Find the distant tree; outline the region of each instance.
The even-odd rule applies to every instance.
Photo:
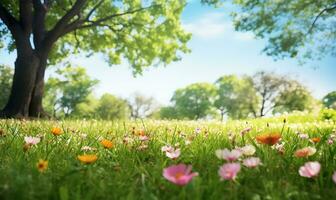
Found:
[[[266,54],[276,58],[291,57],[295,57],[301,54],[300,58],[319,58],[328,55],[336,55],[336,47],[335,43],[336,37],[336,27],[334,22],[336,10],[336,4],[335,0],[324,0],[320,1],[312,0],[294,0],[286,1],[282,0],[272,1],[240,0],[232,0],[233,4],[236,6],[233,15],[235,30],[242,31],[250,31],[254,32],[257,38],[264,38],[268,39],[268,44],[263,50]],[[219,2],[219,0],[205,0],[211,3]]]
[[[311,110],[312,108],[313,102],[313,98],[311,94],[306,87],[305,87],[298,82],[293,80],[288,80],[285,86],[285,87],[279,94],[275,100],[274,109],[273,108],[273,113],[281,113],[285,112],[298,111]]]
[[[50,108],[52,108],[54,116],[59,112],[67,117],[73,112],[78,104],[85,102],[89,94],[91,94],[93,88],[99,81],[90,78],[87,74],[85,68],[79,67],[75,67],[67,66],[64,68],[56,70],[58,77],[53,77],[49,78],[46,84],[46,100],[45,105]]]
[[[77,104],[74,110],[71,114],[71,117],[77,118],[81,118],[92,119],[98,118],[98,115],[96,111],[99,104],[99,99],[97,99],[93,94],[89,94],[91,95],[88,95],[85,101],[81,103]]]
[[[252,77],[253,85],[260,99],[260,102],[258,107],[251,107],[251,111],[254,115],[256,117],[262,117],[264,116],[268,113],[273,110],[276,105],[275,103],[278,96],[283,89],[286,83],[285,78],[268,72],[262,71],[258,72]]]
[[[241,78],[234,75],[226,75],[228,76],[223,76],[218,79],[215,83],[217,87],[217,91],[216,98],[214,105],[220,112],[221,120],[223,120],[224,116],[227,115],[231,118],[237,119],[244,118],[248,116],[250,112],[249,108],[251,103],[257,104],[253,99],[257,99],[256,92],[253,87],[253,86],[247,77]]]
[[[153,97],[147,97],[139,93],[134,93],[128,101],[129,103],[129,107],[131,111],[131,117],[136,119],[137,118],[143,118],[147,117],[156,110],[157,110],[158,106],[158,104]]]
[[[323,97],[322,101],[325,107],[329,108],[336,109],[336,91],[334,91],[329,93],[324,97]]]
[[[5,106],[8,100],[10,93],[10,89],[12,82],[13,72],[14,74],[13,69],[8,66],[4,65],[0,65],[0,89],[1,93],[0,98],[0,110]]]
[[[287,76],[288,77],[278,75],[273,73],[261,71],[256,73],[252,78],[253,85],[258,95],[259,101],[258,106],[251,108],[251,112],[253,113],[255,117],[262,117],[271,112],[275,113],[278,112],[289,112],[295,110],[303,111],[311,109],[312,105],[313,99],[309,91],[303,85]]]
[[[159,112],[159,115],[161,119],[179,119],[180,117],[178,112],[174,106],[165,106],[167,107],[162,107]]]
[[[209,83],[196,83],[188,86],[184,88],[176,90],[171,100],[177,112],[182,118],[195,119],[199,119],[205,117],[212,112],[213,104],[216,93],[216,89],[215,86]]]
[[[129,108],[128,103],[126,100],[116,97],[110,94],[104,94],[99,100],[98,107],[97,105],[96,112],[96,116],[101,119],[110,120],[121,119],[125,119],[129,117],[130,116],[130,112]]]

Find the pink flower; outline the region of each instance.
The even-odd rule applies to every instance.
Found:
[[[250,127],[248,127],[244,129],[241,131],[241,134],[242,136],[246,134],[252,130],[252,128]]]
[[[249,157],[251,158],[247,158],[243,160],[243,165],[249,168],[254,168],[261,164],[260,158],[256,157]]]
[[[25,139],[24,140],[27,145],[34,145],[38,144],[41,140],[39,137],[35,137],[27,136],[23,138]]]
[[[185,185],[191,181],[194,176],[198,176],[198,173],[193,172],[192,174],[191,172],[192,166],[183,164],[179,164],[177,165],[173,165],[168,167],[163,170],[163,176],[169,181],[177,185],[181,185],[181,186]]]
[[[149,140],[149,137],[145,135],[140,135],[139,138],[140,141],[145,141]]]
[[[163,152],[171,151],[175,149],[173,147],[169,145],[166,145],[162,147],[161,150]]]
[[[168,158],[175,159],[179,157],[181,153],[180,149],[178,148],[176,149],[171,149],[173,150],[166,151],[166,155]]]
[[[336,184],[336,171],[335,171],[332,176],[332,179],[335,184]]]
[[[299,172],[300,176],[307,177],[307,178],[311,178],[318,175],[320,171],[321,167],[320,163],[316,161],[314,162],[307,162],[304,164],[305,165],[300,167]]]
[[[240,164],[238,163],[227,163],[220,167],[220,168],[218,172],[220,177],[221,177],[221,180],[234,180],[236,178],[237,174],[240,170]]]
[[[332,145],[334,142],[334,140],[332,139],[328,139],[327,143],[330,145]]]
[[[304,134],[302,133],[298,135],[301,139],[309,139],[309,138],[308,134]]]
[[[216,155],[219,159],[224,159],[230,162],[237,160],[242,154],[242,151],[235,149],[231,151],[227,149],[219,150],[221,149],[215,151]]]

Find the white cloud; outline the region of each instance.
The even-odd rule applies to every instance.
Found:
[[[242,41],[246,41],[253,40],[254,38],[253,34],[249,32],[241,33],[243,32],[236,32],[234,29],[232,22],[227,17],[226,18],[224,13],[214,12],[205,14],[200,18],[195,20],[195,21],[188,23],[184,23],[183,26],[185,30],[191,33],[196,37],[202,38],[205,39],[212,39],[224,37]]]

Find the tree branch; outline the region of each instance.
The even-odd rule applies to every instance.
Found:
[[[32,0],[20,0],[19,3],[20,22],[22,28],[25,33],[29,35],[31,33],[32,27]]]
[[[336,3],[335,3],[331,5],[331,7],[326,8],[321,11],[315,18],[310,28],[308,33],[311,33],[313,29],[314,28],[316,23],[321,16],[326,12],[329,12],[335,9],[336,9]]]
[[[33,20],[33,37],[35,48],[39,48],[39,47],[41,43],[44,38],[45,34],[45,23],[44,21],[47,10],[44,5],[45,4],[42,4],[40,0],[33,0],[34,13]]]
[[[147,7],[143,7],[133,10],[125,11],[127,12],[113,14],[102,18],[94,21],[89,21],[90,23],[88,24],[82,25],[76,28],[80,29],[87,28],[98,26],[104,22],[112,19],[113,18],[126,15],[133,14],[153,7],[160,6],[156,4]],[[86,22],[88,22],[87,20]]]
[[[56,24],[47,34],[44,40],[49,46],[53,44],[57,39],[63,35],[66,30],[67,29],[65,29],[67,25],[71,20],[74,16],[78,15],[83,7],[87,0],[76,0],[76,1],[71,8]]]
[[[0,18],[10,31],[14,38],[15,39],[17,39],[21,31],[21,28],[19,23],[9,12],[0,2]]]

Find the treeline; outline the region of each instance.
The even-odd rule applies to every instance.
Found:
[[[108,93],[103,94],[100,98],[95,97],[93,92],[99,81],[91,78],[86,72],[85,68],[79,67],[66,66],[55,71],[52,76],[46,82],[43,103],[45,111],[50,117],[59,118],[87,118],[113,120],[117,119],[140,118],[173,119],[191,119],[193,120],[211,118],[209,119],[238,119],[262,117],[266,115],[296,111],[311,111],[315,109],[321,109],[322,105],[327,108],[336,109],[336,92],[332,92],[328,94],[321,100],[314,99],[309,91],[306,87],[296,80],[287,76],[283,76],[267,72],[259,72],[251,76],[246,76],[226,75],[219,78],[213,83],[195,83],[175,91],[171,99],[170,106],[162,107],[158,104],[154,98],[145,96],[138,93],[128,99],[124,99]],[[8,98],[10,92],[11,80],[13,73],[12,68],[0,65],[0,89],[2,92],[0,96],[0,108],[4,106]],[[324,112],[325,118],[329,118],[335,112],[328,110]]]

